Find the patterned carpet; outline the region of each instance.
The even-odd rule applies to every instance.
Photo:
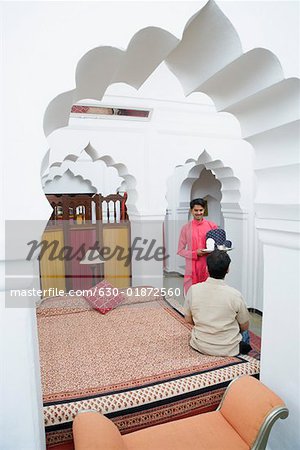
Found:
[[[48,448],[71,441],[72,437],[71,429],[72,421],[80,409],[95,409],[112,418],[123,434],[151,425],[215,409],[220,401],[225,388],[234,377],[246,373],[257,376],[259,372],[259,361],[250,357],[217,357],[202,355],[189,347],[190,325],[186,324],[181,315],[161,299],[156,299],[132,298],[104,316],[86,306],[84,302],[73,307],[67,307],[60,302],[57,306],[54,300],[46,301],[38,310],[38,321],[42,378],[44,402],[44,414]]]
[[[254,332],[249,331],[250,337],[250,343],[252,347],[252,349],[248,355],[258,360],[260,360],[261,344],[261,337],[258,336],[253,333]]]

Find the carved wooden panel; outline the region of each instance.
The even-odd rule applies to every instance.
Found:
[[[111,259],[107,260],[104,265],[104,275],[105,279],[109,281],[113,286],[118,287],[129,287],[131,284],[131,265],[126,265],[126,260],[118,260],[118,255],[120,255],[120,251],[115,255]],[[124,249],[123,256],[124,256],[128,253],[128,249],[130,246],[130,241],[129,228],[120,226],[116,227],[111,227],[103,226],[103,247],[108,247],[111,249],[115,249],[119,247]]]
[[[52,245],[45,251],[40,261],[41,284],[42,290],[47,290],[50,288],[56,288],[59,290],[66,290],[65,275],[65,265],[64,261],[57,258],[52,260],[51,256],[51,252],[53,252],[54,246],[56,247],[55,253],[52,253],[53,257],[54,256],[58,256],[59,252],[64,245],[64,241],[63,230],[46,230],[43,234],[43,239],[49,243],[55,243]],[[53,294],[47,295],[47,291],[43,297],[51,296]]]

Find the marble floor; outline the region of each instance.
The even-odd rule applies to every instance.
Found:
[[[173,293],[172,297],[177,299],[182,306],[184,302],[183,287],[183,277],[177,273],[173,272],[171,273],[164,273],[164,287],[167,291],[170,289],[169,293]],[[250,312],[251,319],[250,322],[250,329],[255,335],[261,336],[262,322],[262,316],[254,312]]]

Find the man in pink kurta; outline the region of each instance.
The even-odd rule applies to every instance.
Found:
[[[192,284],[194,284],[205,281],[208,277],[208,274],[206,262],[206,253],[202,250],[206,248],[206,233],[212,229],[218,228],[218,226],[213,222],[204,219],[205,203],[204,199],[195,199],[190,202],[191,213],[194,219],[182,227],[179,240],[177,254],[184,257],[186,262],[184,281],[184,292],[186,293]]]

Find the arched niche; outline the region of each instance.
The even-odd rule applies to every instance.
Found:
[[[168,208],[166,217],[165,228],[168,232],[165,237],[167,252],[170,256],[167,262],[166,271],[184,273],[184,261],[177,253],[177,245],[181,227],[189,220],[189,202],[194,196],[192,192],[196,192],[208,195],[207,199],[212,201],[211,206],[216,208],[216,213],[220,218],[218,225],[226,230],[227,238],[232,241],[236,251],[231,252],[232,258],[232,268],[229,277],[230,283],[246,295],[248,287],[245,281],[252,270],[247,262],[249,241],[248,234],[249,219],[241,207],[240,202],[243,192],[249,187],[245,180],[241,181],[229,167],[223,161],[214,159],[205,149],[197,159],[189,159],[182,165],[177,167],[168,181],[169,191],[167,191]],[[205,174],[206,182],[213,180],[214,186],[210,194],[208,182],[200,191],[196,183],[201,183],[201,174]]]

